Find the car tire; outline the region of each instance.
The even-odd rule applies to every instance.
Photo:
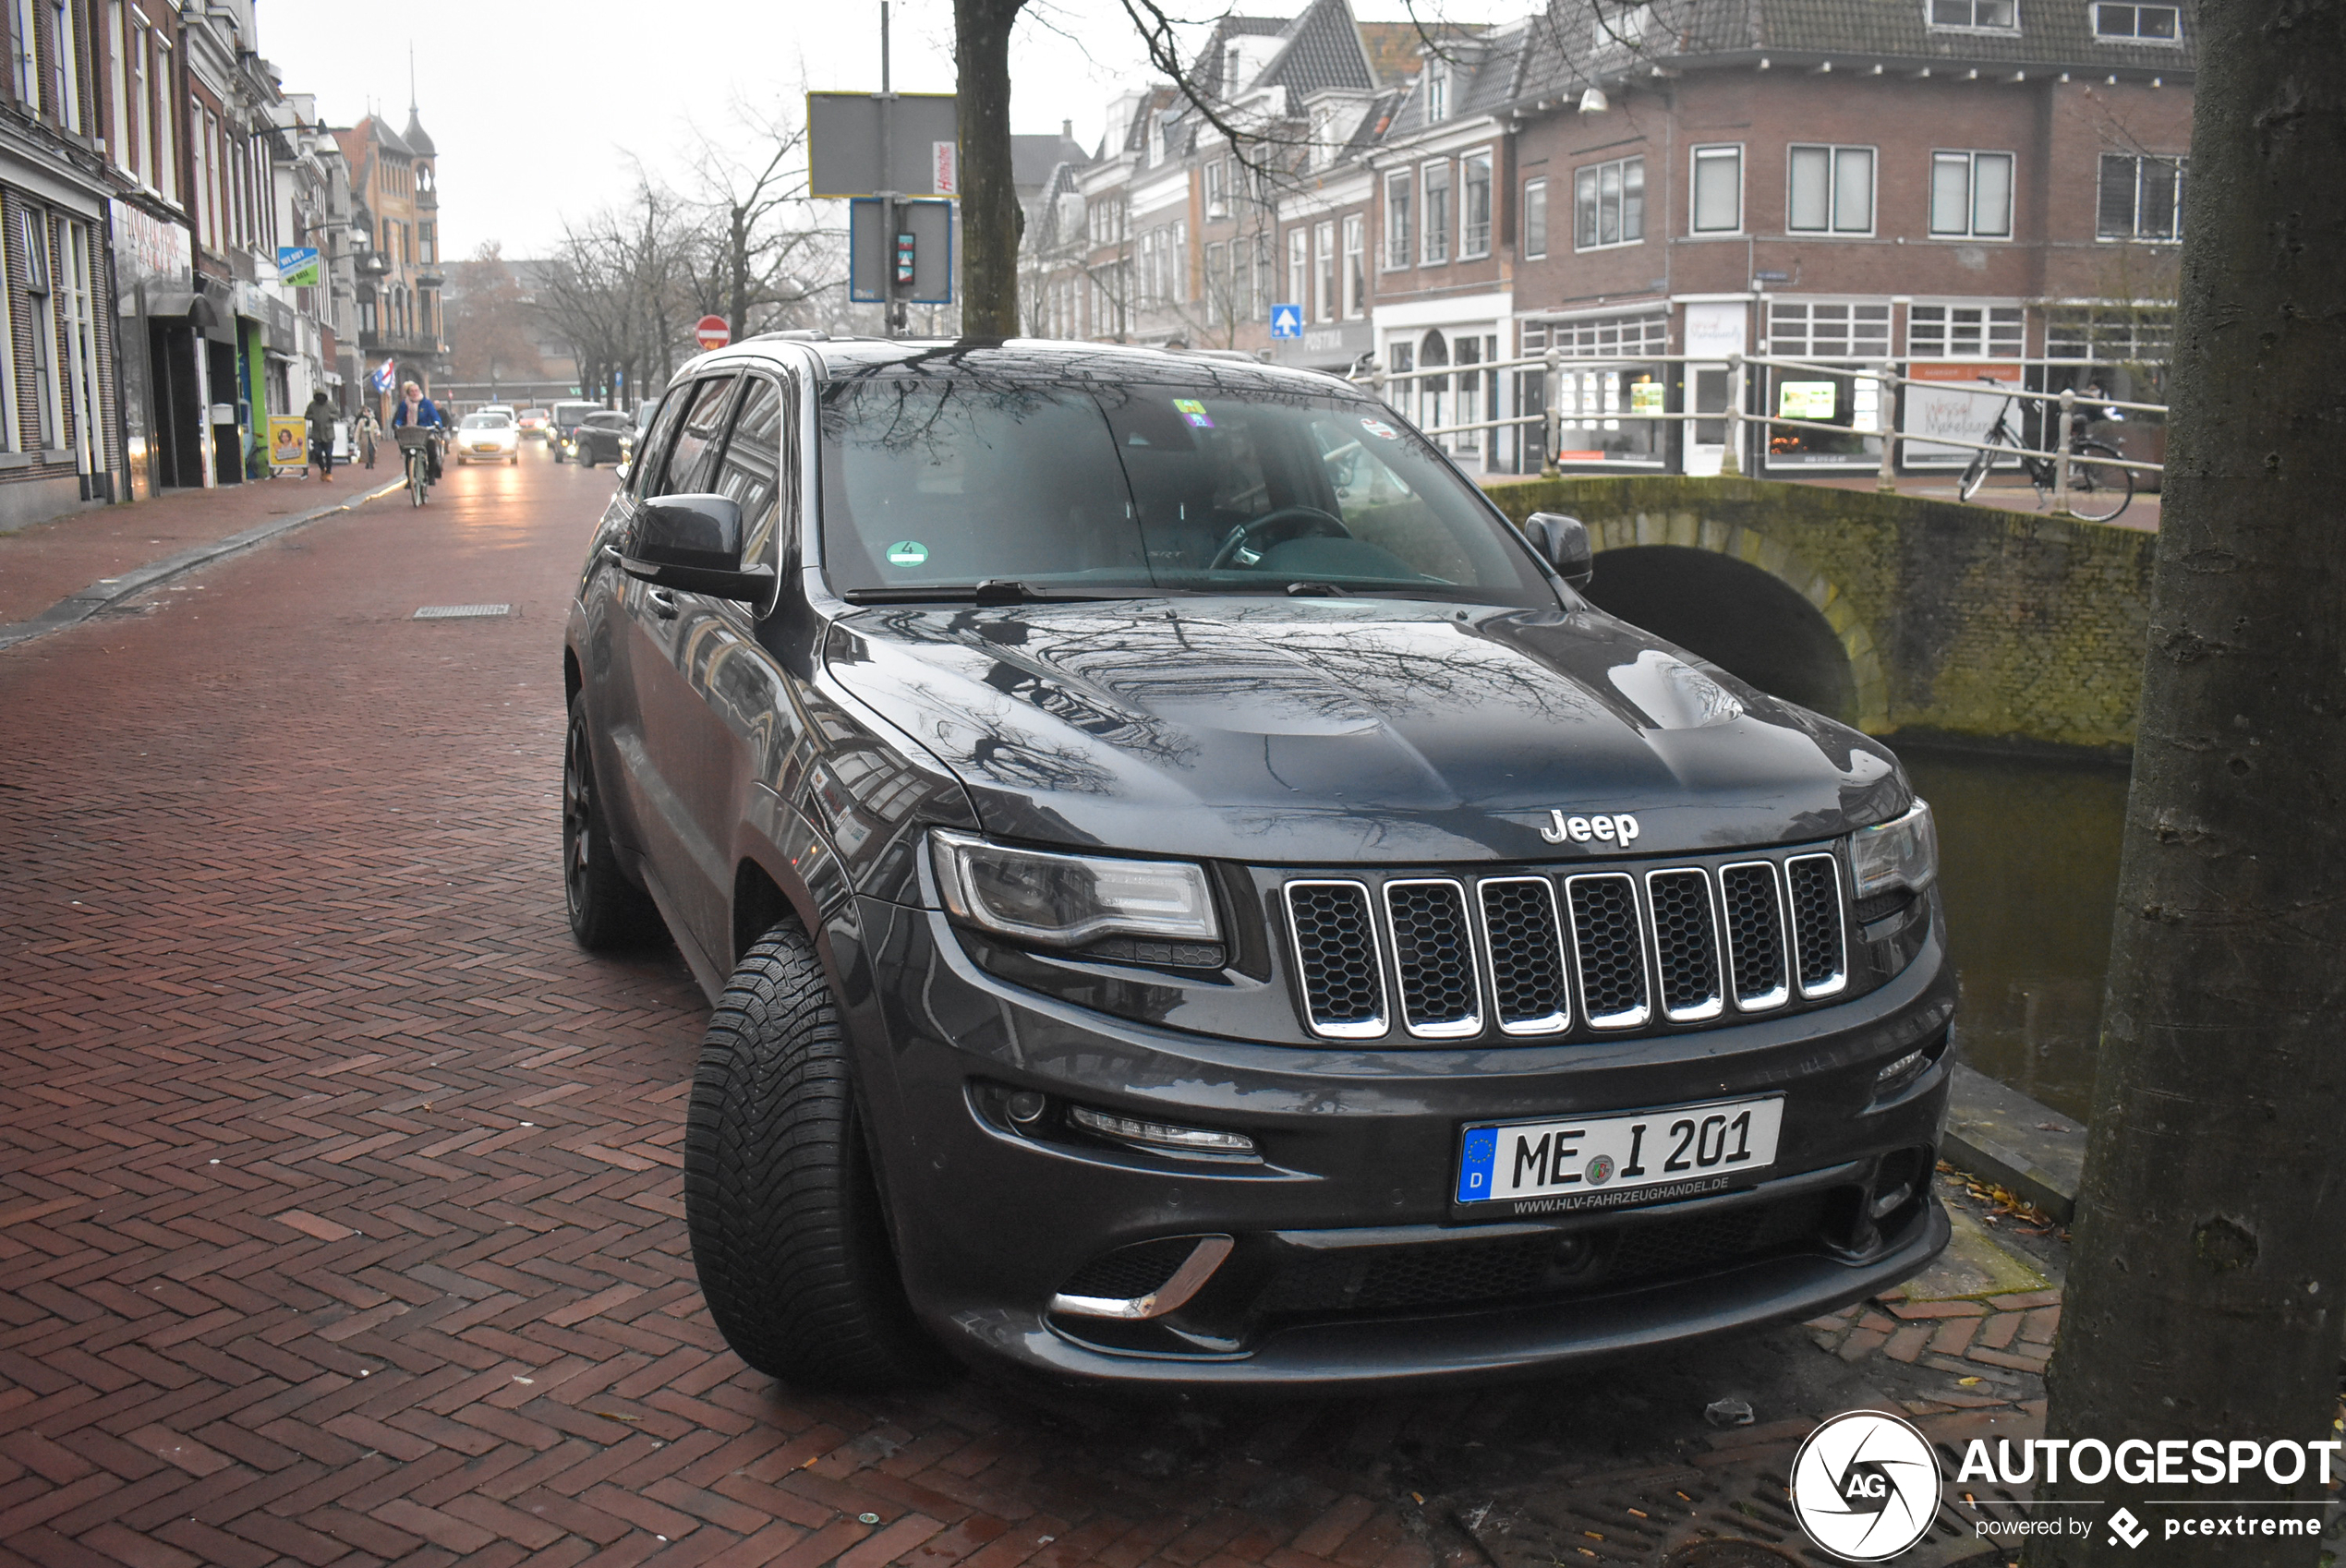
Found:
[[[657,909],[647,893],[629,880],[611,850],[606,816],[595,777],[584,694],[573,697],[567,722],[562,791],[562,846],[566,908],[573,933],[580,947],[591,952],[621,951],[644,945],[661,927]]]
[[[901,1386],[934,1377],[944,1369],[941,1352],[917,1323],[904,1293],[851,1072],[837,1003],[812,944],[794,923],[772,928],[744,955],[723,993],[706,1036],[689,1102],[683,1152],[685,1210],[695,1266],[714,1322],[728,1344],[753,1369],[795,1384],[859,1391]]]

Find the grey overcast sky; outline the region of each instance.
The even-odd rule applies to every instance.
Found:
[[[879,0],[470,0],[420,11],[372,5],[260,0],[259,51],[279,67],[287,91],[314,93],[329,125],[351,126],[374,106],[396,127],[404,127],[409,100],[408,45],[413,44],[416,102],[439,151],[444,255],[455,259],[493,239],[514,257],[542,254],[559,238],[563,214],[583,215],[625,192],[629,154],[679,184],[693,120],[715,131],[735,98],[776,103],[807,90],[871,90],[878,88]],[[1013,130],[1045,134],[1070,119],[1086,147],[1097,144],[1106,101],[1120,86],[1145,79],[1145,57],[1118,0],[1029,0],[1012,49]],[[894,86],[907,91],[951,91],[951,0],[897,0],[890,9]],[[1419,0],[1419,15],[1461,21],[1498,20],[1533,9],[1542,0]],[[1407,0],[1354,0],[1362,19],[1404,19]],[[1305,0],[1247,0],[1247,15],[1294,15]],[[1175,10],[1208,19],[1223,8],[1210,0]]]

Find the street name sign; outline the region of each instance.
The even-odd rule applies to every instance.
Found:
[[[817,198],[853,198],[892,193],[901,197],[958,197],[958,102],[953,94],[808,93],[809,195]]]

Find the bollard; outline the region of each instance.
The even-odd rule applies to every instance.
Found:
[[[1890,362],[1883,362],[1877,370],[1877,424],[1880,445],[1880,454],[1876,488],[1879,493],[1895,493],[1894,470],[1894,445],[1897,424],[1894,416],[1896,388],[1893,384],[1893,374]]]
[[[2070,452],[2074,417],[2074,389],[2064,389],[2059,396],[2060,412],[2057,440],[2054,444],[2055,478],[2051,509],[2054,515],[2071,516],[2068,496],[2071,469]]]
[[[1742,472],[1739,457],[1743,438],[1743,408],[1745,402],[1745,368],[1743,355],[1739,352],[1728,356],[1730,380],[1726,423],[1726,440],[1720,472],[1723,476],[1740,476]]]

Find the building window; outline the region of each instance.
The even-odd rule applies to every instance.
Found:
[[[180,195],[177,183],[176,128],[172,84],[175,78],[174,49],[169,38],[158,30],[154,35],[155,54],[153,115],[156,142],[155,186],[166,199],[176,202]]]
[[[1288,230],[1288,292],[1286,303],[1293,304],[1300,313],[1308,314],[1310,309],[1309,278],[1309,233],[1303,225],[1298,224]]]
[[[1929,233],[1938,236],[2009,238],[2012,233],[2013,154],[2001,152],[1942,151],[1934,153],[1929,204]]]
[[[1343,219],[1343,315],[1348,319],[1358,319],[1364,315],[1366,307],[1365,221],[1363,214],[1354,213]]]
[[[2025,317],[2020,306],[1960,305],[1919,303],[1909,306],[1907,353],[1911,359],[2001,358],[2017,357],[2024,352]]]
[[[1776,356],[1807,361],[1887,360],[1891,353],[1891,305],[1775,299],[1768,303],[1766,352]]]
[[[1425,120],[1430,124],[1440,122],[1447,118],[1450,78],[1448,63],[1439,58],[1428,60],[1426,70]]]
[[[47,216],[37,208],[18,208],[21,240],[26,258],[25,287],[31,308],[32,344],[31,348],[32,391],[38,425],[38,448],[55,451],[63,446],[55,364],[57,320],[51,267]]]
[[[1314,272],[1313,319],[1322,322],[1335,320],[1337,306],[1336,296],[1336,226],[1333,219],[1317,223],[1313,229]]]
[[[1442,264],[1449,259],[1453,170],[1447,160],[1440,160],[1421,166],[1422,201],[1422,233],[1421,263],[1427,265]]]
[[[37,111],[40,82],[36,52],[37,5],[34,0],[17,0],[11,8],[14,52],[14,91],[18,103],[28,111]]]
[[[1789,149],[1787,230],[1796,233],[1871,234],[1873,227],[1875,152],[1871,148],[1795,145]]]
[[[1459,253],[1462,259],[1480,259],[1490,255],[1493,225],[1492,185],[1493,158],[1488,150],[1468,153],[1461,158],[1461,226]]]
[[[1542,259],[1547,254],[1547,180],[1542,178],[1527,181],[1524,187],[1521,208],[1522,254],[1525,259]]]
[[[2181,42],[2180,7],[2173,5],[2143,5],[2099,3],[2094,6],[2094,32],[2098,39],[2166,43]]]
[[[1385,270],[1397,270],[1409,266],[1413,252],[1413,194],[1412,176],[1407,170],[1389,174],[1385,181]]]
[[[105,19],[105,45],[110,63],[110,81],[109,147],[117,166],[127,170],[131,164],[127,113],[129,98],[127,88],[127,66],[122,0],[106,0]]]
[[[53,112],[64,129],[79,133],[82,128],[78,34],[71,0],[55,0],[53,8]]]
[[[1929,26],[1934,28],[2013,32],[2019,30],[2015,0],[1926,0]]]
[[[1575,171],[1576,249],[1587,249],[1643,240],[1644,169],[1642,157],[1613,162]],[[1733,219],[1724,225],[1731,230],[1738,225]]]
[[[1227,203],[1226,182],[1227,171],[1222,160],[1215,159],[1205,163],[1203,172],[1203,193],[1206,214],[1209,219],[1218,219],[1227,216]]]
[[[2099,238],[2171,240],[2180,237],[2186,160],[2179,157],[2106,153],[2100,157],[2097,231]]]
[[[420,248],[420,259],[426,265],[436,264],[436,247],[433,223],[419,223],[418,234]]]
[[[1215,242],[1206,247],[1206,320],[1209,325],[1222,325],[1225,320],[1225,308],[1228,304],[1227,246]]]
[[[1740,199],[1742,149],[1738,146],[1695,147],[1692,151],[1691,230],[1697,234],[1735,233],[1742,227]]]

